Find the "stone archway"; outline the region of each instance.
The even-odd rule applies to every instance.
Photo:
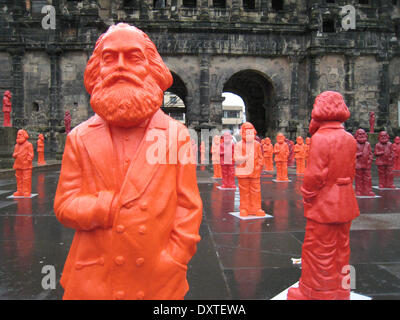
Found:
[[[188,91],[184,83],[180,77],[176,73],[172,72],[173,80],[173,85],[165,92],[175,95],[183,102],[184,106],[182,106],[178,103],[176,106],[174,103],[169,103],[168,105],[163,104],[162,110],[174,118],[178,120],[183,120],[186,125],[187,120],[185,116],[187,111],[187,103]],[[172,101],[169,98],[168,100],[170,102]]]
[[[247,121],[251,122],[255,127],[259,136],[264,136],[273,134],[276,130],[277,127],[276,98],[274,87],[271,80],[264,74],[258,71],[249,69],[240,71],[232,75],[225,83],[223,89],[224,92],[231,92],[240,96],[243,100],[245,104],[246,114]]]

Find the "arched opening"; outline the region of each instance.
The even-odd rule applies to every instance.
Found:
[[[239,134],[240,125],[246,121],[245,104],[242,98],[234,93],[228,92],[223,92],[221,96],[225,99],[222,103],[222,121],[223,129],[227,129],[231,130],[231,131],[234,136],[238,136]]]
[[[263,137],[275,133],[276,125],[277,124],[275,107],[276,101],[274,88],[270,80],[266,76],[259,72],[254,70],[244,70],[236,73],[228,79],[223,88],[223,92],[230,92],[239,96],[243,99],[245,106],[245,119],[254,125],[260,137]]]
[[[186,124],[186,113],[187,109],[186,107],[187,89],[183,81],[178,75],[171,71],[173,78],[173,84],[164,94],[164,98],[162,108],[164,112],[173,118],[185,124]]]

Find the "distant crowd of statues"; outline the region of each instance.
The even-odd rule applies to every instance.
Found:
[[[376,145],[373,153],[369,142],[367,133],[362,129],[358,129],[354,136],[357,142],[357,152],[355,162],[355,191],[357,196],[368,196],[373,197],[376,195],[372,191],[371,166],[375,155],[379,179],[379,189],[391,189],[396,188],[393,182],[393,171],[400,171],[400,137],[396,137],[393,143],[389,142],[390,138],[387,132],[383,131],[379,133],[379,141]],[[305,172],[310,154],[310,148],[311,140],[308,136],[305,140],[301,136],[297,137],[295,145],[293,141],[286,138],[283,134],[279,133],[276,138],[276,142],[274,146],[269,137],[261,139],[256,135],[255,139],[260,145],[262,157],[262,171],[271,172],[276,168],[276,182],[288,182],[288,167],[293,167],[296,163],[296,174],[303,175]],[[235,150],[233,138],[228,131],[221,136],[216,135],[213,138],[211,150],[214,173],[213,178],[222,179],[221,189],[231,189],[236,188],[235,183]],[[202,141],[201,148],[201,163],[204,164],[205,152],[204,141]],[[372,117],[370,132],[374,132],[373,123],[376,120]],[[229,158],[227,160],[225,148],[230,148]],[[194,153],[197,154],[197,149],[193,149]]]

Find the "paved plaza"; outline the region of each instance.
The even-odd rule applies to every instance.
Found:
[[[228,213],[238,211],[239,201],[239,190],[224,191],[217,189],[218,183],[212,177],[211,167],[197,170],[198,183],[204,207],[200,234],[202,239],[198,245],[198,250],[188,266],[188,280],[191,287],[185,299],[229,299],[246,299],[269,300],[298,281],[301,273],[299,265],[293,264],[293,259],[300,258],[306,220],[303,216],[303,207],[300,189],[303,179],[296,175],[294,169],[289,169],[290,183],[273,183],[273,174],[262,176],[262,207],[272,218],[266,219],[242,220]],[[0,299],[62,299],[63,290],[58,282],[74,235],[74,230],[63,227],[57,220],[53,211],[53,203],[60,169],[48,168],[50,170],[32,173],[32,192],[39,194],[31,199],[7,199],[16,189],[15,179],[11,176],[0,179]],[[353,222],[351,232],[351,256],[350,263],[354,268],[356,277],[354,292],[376,299],[400,299],[400,191],[373,190],[382,198],[370,199],[358,199],[361,215]],[[55,266],[57,282],[55,290],[42,289],[43,266]],[[377,171],[373,167],[373,185],[377,185]],[[395,178],[395,184],[400,187],[400,173]]]

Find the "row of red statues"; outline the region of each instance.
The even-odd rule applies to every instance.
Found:
[[[13,167],[15,171],[16,180],[17,184],[17,191],[12,195],[15,197],[31,197],[31,186],[32,166],[32,162],[34,157],[34,153],[32,144],[28,141],[29,135],[25,130],[21,129],[17,132],[16,143],[12,157],[15,159]],[[45,165],[46,163],[44,159],[44,138],[43,134],[39,134],[37,142],[38,162],[37,160],[38,165]]]
[[[355,136],[357,143],[355,186],[357,196],[376,196],[372,191],[371,176],[371,167],[373,160],[373,155],[375,155],[379,178],[379,188],[384,188],[393,189],[397,187],[394,184],[394,177],[393,170],[400,170],[400,137],[395,137],[393,145],[389,140],[389,136],[387,132],[383,131],[379,133],[379,141],[376,145],[373,154],[370,144],[367,140],[367,133],[362,129],[358,129]]]
[[[283,134],[277,134],[277,143],[273,146],[269,137],[261,140],[261,152],[263,159],[263,163],[262,167],[267,171],[273,171],[274,169],[273,160],[275,155],[275,159],[277,170],[277,181],[289,181],[287,174],[287,168],[290,162],[290,144]],[[212,159],[214,170],[214,178],[223,178],[221,170],[221,166],[223,160],[226,162],[223,157],[224,149],[221,145],[221,141],[225,141],[227,135],[230,142],[232,140],[229,133],[225,133],[222,137],[218,136],[214,136],[212,146]],[[293,148],[294,159],[296,160],[297,166],[297,174],[304,174],[306,163],[309,153],[310,138],[306,138],[306,145],[302,137],[297,137],[297,143]],[[223,179],[223,187],[233,188],[234,182],[228,184],[227,179]],[[224,163],[224,165],[234,165],[230,164]]]

